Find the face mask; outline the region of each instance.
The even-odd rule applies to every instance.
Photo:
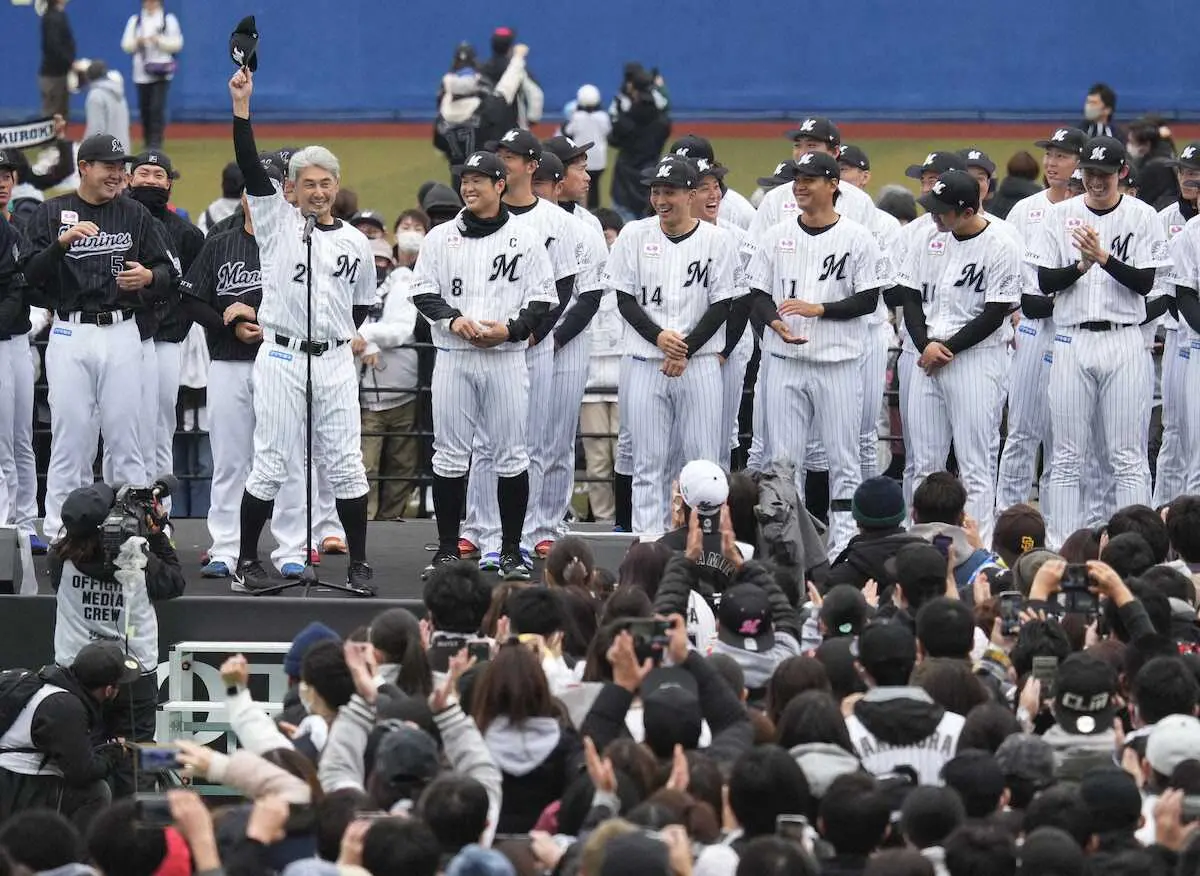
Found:
[[[392,268],[383,266],[377,266],[375,270],[376,274],[377,287],[381,286],[390,274]]]
[[[140,203],[153,213],[160,214],[166,210],[170,195],[168,190],[152,186],[131,187],[128,192],[132,198]]]
[[[413,254],[419,252],[422,243],[425,235],[422,231],[416,230],[397,231],[395,239],[396,248],[400,253]]]
[[[316,695],[312,689],[307,683],[302,681],[299,685],[298,690],[299,698],[307,713],[313,714],[316,699]]]
[[[1094,105],[1085,104],[1084,111],[1084,117],[1089,121],[1095,121],[1099,120],[1102,114],[1102,107]]]

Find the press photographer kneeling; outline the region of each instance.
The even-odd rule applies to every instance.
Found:
[[[153,603],[182,596],[186,585],[175,550],[162,530],[167,518],[158,500],[169,493],[169,485],[161,481],[153,487],[123,487],[117,495],[107,484],[96,483],[69,493],[62,506],[63,536],[49,548],[49,571],[57,602],[54,642],[56,664],[69,667],[86,644],[99,640],[114,641],[143,668],[143,675],[104,706],[104,724],[107,736],[133,742],[150,742],[154,740],[158,689],[156,671],[159,660],[158,621]],[[131,771],[121,770],[114,782],[114,795],[121,796],[133,792]]]

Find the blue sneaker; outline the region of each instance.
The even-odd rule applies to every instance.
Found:
[[[32,555],[44,555],[48,553],[48,543],[35,534],[31,533],[29,538]]]
[[[498,571],[500,567],[500,561],[501,557],[499,553],[494,551],[483,554],[480,559],[478,566],[481,571]]]
[[[618,525],[614,525],[612,531],[614,533],[625,533],[626,531],[624,528]]]
[[[533,561],[531,552],[523,547],[520,550],[520,556],[523,567],[528,571],[532,572],[533,566]]]
[[[202,567],[201,574],[203,578],[217,579],[230,577],[231,572],[227,564],[221,561],[211,561]]]
[[[302,575],[304,571],[304,564],[293,562],[283,564],[280,571],[285,579],[294,580],[298,580]]]

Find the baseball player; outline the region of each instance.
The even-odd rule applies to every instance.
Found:
[[[529,579],[530,573],[519,550],[529,495],[528,409],[530,405],[530,371],[525,358],[526,340],[559,300],[543,232],[532,222],[518,222],[502,200],[509,169],[499,156],[487,151],[470,154],[463,167],[460,190],[466,206],[456,219],[433,228],[426,237],[414,269],[412,302],[431,324],[433,339],[438,350],[432,383],[434,429],[433,492],[440,544],[426,575],[440,565],[460,559],[460,521],[467,496],[467,474],[482,442],[497,474],[496,498],[501,526],[499,573],[507,580]]]
[[[1183,494],[1200,494],[1200,366],[1200,291],[1200,231],[1200,219],[1194,216],[1170,240],[1170,250],[1173,266],[1171,278],[1178,311],[1178,348],[1177,379],[1181,385],[1178,394],[1183,403],[1178,424],[1180,449],[1185,475],[1181,488]],[[1192,168],[1181,166],[1181,186],[1185,196],[1200,194],[1200,177],[1186,172]]]
[[[967,511],[977,522],[983,544],[990,544],[995,502],[996,449],[993,437],[998,431],[1007,359],[1003,325],[1020,299],[1021,251],[1013,236],[980,215],[981,191],[978,182],[966,172],[952,170],[941,175],[919,202],[933,217],[934,228],[911,240],[897,283],[906,290],[905,324],[919,354],[910,378],[906,425],[915,454],[914,486],[919,486],[926,476],[944,469],[953,440],[961,478],[968,492]]]
[[[617,293],[619,309],[628,326],[619,386],[621,420],[629,424],[633,462],[633,531],[641,535],[665,532],[669,519],[668,487],[677,473],[671,470],[675,460],[707,459],[717,463],[722,457],[720,352],[724,342],[723,328],[735,290],[735,271],[739,260],[731,235],[690,215],[698,181],[696,166],[686,159],[668,155],[643,180],[649,187],[654,216],[626,224],[609,254],[604,277],[606,285]]]
[[[546,456],[540,501],[536,505],[531,501],[525,524],[526,537],[535,544],[539,553],[563,534],[562,527],[570,502],[574,483],[576,427],[587,381],[591,342],[588,326],[600,307],[603,291],[601,275],[607,256],[607,245],[602,233],[577,219],[576,233],[586,247],[570,304],[558,320],[546,342],[553,345],[553,370],[549,393],[538,417],[531,416],[531,425],[538,430],[536,440],[531,436],[531,446],[539,447]],[[534,176],[534,194],[546,203],[562,205],[564,166],[558,155],[543,144],[545,152]],[[572,160],[586,159],[586,149],[581,145]]]
[[[255,424],[253,371],[263,332],[256,318],[262,297],[262,276],[259,250],[247,209],[242,204],[243,228],[209,234],[199,255],[181,285],[185,315],[203,327],[210,356],[208,410],[208,429],[212,453],[212,471],[208,526],[212,542],[202,576],[208,578],[228,578],[233,574],[239,552],[239,509],[242,492],[251,468]],[[270,558],[284,578],[299,578],[304,569],[305,535],[303,466],[293,459],[273,512],[271,528],[278,545]],[[269,178],[282,185],[283,174],[264,159]]]
[[[147,376],[157,375],[154,440],[149,448],[143,447],[148,483],[161,473],[173,471],[173,442],[175,436],[179,381],[181,344],[190,329],[191,322],[184,318],[178,296],[174,292],[157,307],[158,323],[154,336],[156,371]],[[179,176],[167,154],[156,150],[140,153],[130,164],[128,195],[144,205],[163,226],[173,253],[178,257],[180,276],[186,276],[204,243],[204,234],[195,226],[167,208],[173,182]]]
[[[835,201],[840,175],[836,159],[824,151],[801,154],[788,168],[794,176],[793,195],[802,212],[798,219],[787,219],[773,226],[760,239],[747,269],[747,283],[753,291],[758,319],[773,330],[763,334],[761,393],[754,402],[765,409],[766,460],[785,460],[796,464],[798,492],[804,494],[803,464],[813,433],[819,434],[828,462],[831,482],[830,527],[831,553],[840,553],[857,530],[851,515],[851,499],[861,480],[859,441],[863,386],[860,362],[868,336],[867,318],[877,309],[880,289],[890,283],[892,269],[867,228],[837,213]]]
[[[1053,450],[1047,504],[1050,514],[1049,544],[1062,544],[1066,537],[1085,524],[1081,473],[1091,434],[1100,419],[1096,447],[1102,447],[1110,459],[1116,484],[1115,508],[1148,503],[1151,497],[1145,430],[1149,363],[1140,326],[1146,317],[1145,297],[1153,289],[1156,269],[1170,265],[1168,245],[1160,220],[1150,206],[1120,193],[1117,178],[1127,170],[1127,157],[1122,143],[1102,136],[1086,142],[1079,165],[1084,171],[1085,196],[1064,201],[1052,208],[1042,236],[1028,257],[1037,268],[1040,292],[1054,298],[1055,334],[1049,388]]]
[[[598,218],[586,208],[581,208],[581,204],[586,201],[591,185],[591,178],[587,171],[587,152],[596,144],[589,142],[577,143],[567,136],[559,135],[543,141],[543,152],[548,151],[557,156],[563,166],[563,176],[559,202],[559,206],[571,215],[603,236],[604,230]]]
[[[92,427],[93,410],[98,409],[105,446],[112,457],[113,481],[142,483],[146,472],[139,433],[141,390],[143,381],[142,352],[135,314],[151,307],[180,281],[162,229],[142,204],[119,196],[124,184],[124,164],[129,159],[124,144],[108,135],[94,135],[80,144],[78,156],[79,190],[45,201],[29,218],[20,263],[26,279],[40,299],[57,311],[45,357],[52,422],[51,458],[48,472],[43,531],[48,538],[56,537],[61,527],[61,504],[68,493],[88,482],[96,449]]]
[[[745,197],[727,186],[723,175],[718,181],[721,197],[718,215],[721,220],[744,231],[749,229],[755,215],[755,209]],[[673,154],[690,159],[695,162],[705,161],[711,166],[722,166],[717,160],[710,141],[697,135],[689,134],[672,143],[668,151]]]
[[[1161,385],[1163,434],[1156,465],[1153,498],[1155,508],[1164,505],[1183,494],[1189,475],[1185,460],[1184,434],[1185,405],[1185,369],[1191,357],[1187,325],[1181,326],[1177,315],[1169,313],[1163,317],[1164,343],[1162,354]],[[1158,212],[1169,241],[1174,241],[1189,221],[1197,215],[1197,196],[1200,190],[1194,183],[1200,180],[1200,142],[1186,145],[1175,161],[1180,183],[1181,197]],[[1174,290],[1167,290],[1167,295],[1173,295]]]
[[[1022,268],[1022,309],[1016,331],[1008,385],[1007,435],[1000,461],[997,483],[997,512],[1027,501],[1033,480],[1038,447],[1042,445],[1044,466],[1048,475],[1051,449],[1047,387],[1053,335],[1052,302],[1037,290],[1036,267],[1025,261]],[[1048,188],[1016,203],[1008,214],[1008,222],[1021,238],[1025,252],[1036,246],[1051,207],[1073,196],[1068,187],[1071,175],[1077,167],[1086,136],[1077,128],[1058,128],[1049,137],[1034,143],[1044,150],[1043,172]]]
[[[533,192],[532,179],[543,153],[540,141],[529,131],[517,128],[509,131],[497,142],[490,144],[508,170],[503,200],[514,225],[530,224],[541,234],[553,267],[559,299],[544,323],[536,326],[526,350],[526,360],[530,370],[530,385],[539,390],[550,387],[554,365],[552,346],[539,343],[551,330],[571,296],[583,249],[578,223],[556,205],[537,198]],[[497,570],[502,554],[501,515],[497,506],[493,464],[487,442],[477,433],[477,444],[468,481],[467,514],[460,551],[464,557],[472,557],[478,545],[481,570]],[[527,508],[540,508],[546,460],[539,445],[531,455],[528,468],[529,498]],[[522,546],[528,556],[530,548],[536,549],[539,556],[546,557],[553,542],[546,532],[536,546],[528,541],[532,534],[526,526]],[[535,406],[528,410],[530,446],[543,429],[543,412]]]
[[[240,549],[233,585],[250,592],[271,586],[270,578],[258,559],[258,540],[272,514],[274,501],[295,459],[304,457],[306,376],[311,365],[314,459],[305,462],[327,466],[339,516],[346,531],[350,561],[346,584],[364,596],[374,595],[373,573],[366,559],[368,488],[362,457],[357,373],[350,344],[375,298],[374,260],[365,235],[331,216],[341,169],[335,156],[319,145],[303,149],[291,157],[288,174],[294,185],[295,207],[285,199],[282,187],[270,179],[257,154],[249,113],[254,77],[243,67],[228,82],[233,102],[235,156],[245,178],[248,213],[259,245],[262,277],[262,299],[256,315],[263,339],[254,363],[254,459],[242,499]],[[311,221],[311,277],[303,241],[307,216]],[[308,314],[307,284],[311,282],[314,313]]]

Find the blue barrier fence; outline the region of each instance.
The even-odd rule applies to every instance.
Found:
[[[228,34],[241,15],[255,13],[262,38],[256,111],[282,119],[412,119],[433,117],[436,87],[458,41],[469,39],[486,58],[488,36],[495,25],[511,25],[531,47],[530,66],[546,89],[548,114],[557,114],[581,83],[594,82],[610,98],[627,60],[662,69],[679,116],[778,118],[819,111],[845,118],[1037,118],[1076,119],[1088,84],[1101,79],[1117,88],[1122,118],[1147,109],[1189,118],[1200,114],[1200,103],[1185,85],[1194,66],[1200,7],[1194,0],[1162,0],[1145,9],[1114,0],[1058,4],[1035,0],[923,0],[751,0],[742,4],[723,0],[611,0],[603,5],[541,2],[508,9],[489,1],[396,3],[385,0],[179,0],[167,3],[184,30],[185,47],[169,104],[175,120],[221,119],[227,117]],[[37,107],[38,20],[31,7],[0,2],[0,33],[4,33],[5,87],[0,105],[8,116],[28,115]],[[82,57],[104,58],[128,75],[130,60],[118,48],[125,21],[137,8],[134,0],[76,0],[67,6]]]

